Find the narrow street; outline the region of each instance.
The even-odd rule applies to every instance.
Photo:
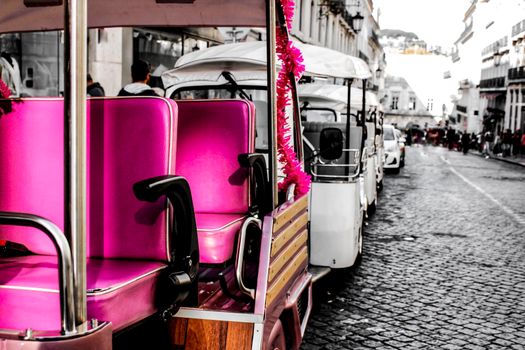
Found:
[[[465,155],[442,148],[416,146],[407,148],[407,165],[399,175],[387,174],[376,214],[370,220],[365,232],[364,253],[360,266],[352,271],[342,271],[323,280],[315,287],[313,314],[306,333],[302,349],[525,349],[525,183],[525,168],[473,155]]]

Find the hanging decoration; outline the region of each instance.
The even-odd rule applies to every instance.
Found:
[[[12,108],[11,101],[7,100],[11,95],[12,93],[10,89],[5,82],[0,79],[0,112],[0,117],[5,114],[11,112]],[[6,99],[3,101],[1,101],[2,99]]]
[[[276,35],[276,46],[277,56],[281,63],[281,69],[277,78],[277,98],[276,102],[277,112],[277,148],[279,160],[283,165],[283,171],[286,177],[279,185],[280,191],[286,191],[291,184],[295,184],[295,195],[298,196],[308,193],[310,187],[311,179],[309,175],[304,172],[291,143],[292,134],[286,113],[286,109],[291,103],[290,95],[291,89],[291,79],[299,80],[305,68],[303,64],[303,59],[302,54],[289,38],[288,32],[291,28],[295,5],[294,0],[280,0],[286,23],[285,26],[278,28]]]

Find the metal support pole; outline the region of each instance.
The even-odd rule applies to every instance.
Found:
[[[61,333],[64,335],[76,334],[73,285],[72,264],[71,254],[69,245],[65,237],[59,228],[53,223],[41,217],[29,214],[8,212],[0,212],[0,225],[9,225],[31,227],[35,228],[46,234],[53,243],[57,253],[58,258],[59,286],[61,327]]]
[[[70,241],[73,259],[76,318],[75,322],[77,326],[84,324],[87,318],[86,301],[86,161],[86,84],[87,30],[87,5],[86,0],[64,0],[64,27],[65,45],[64,80],[65,84],[64,95],[64,120],[65,198],[65,233]]]
[[[346,142],[345,147],[347,151],[345,153],[345,164],[350,164],[350,143],[351,121],[351,91],[352,79],[346,79],[347,87],[348,88],[347,93],[347,99],[346,112],[347,116],[346,125]],[[345,169],[345,175],[349,177],[350,175],[350,169],[348,165]]]
[[[277,184],[278,178],[277,141],[276,112],[276,65],[275,60],[276,38],[276,13],[275,0],[266,0],[266,16],[267,38],[267,46],[266,50],[267,62],[267,76],[268,90],[267,88],[269,138],[270,144],[269,151],[269,171],[272,190],[272,209],[278,205],[278,188]]]

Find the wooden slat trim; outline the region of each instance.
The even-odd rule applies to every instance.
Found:
[[[292,204],[282,212],[277,215],[274,219],[273,231],[276,232],[278,231],[291,220],[301,211],[307,209],[308,205],[308,195],[304,195],[303,197]]]
[[[271,257],[273,258],[276,254],[280,252],[287,242],[294,237],[301,228],[307,225],[308,221],[308,216],[306,211],[304,214],[300,216],[294,221],[285,229],[277,236],[273,240],[271,250]]]
[[[279,271],[283,268],[285,264],[289,262],[297,252],[301,250],[302,247],[306,247],[305,244],[308,237],[307,230],[304,230],[300,235],[296,237],[292,243],[278,256],[276,258],[270,265],[268,281],[271,282],[275,277]]]
[[[253,330],[253,324],[242,323],[232,322],[228,322],[228,330],[225,350],[233,350],[250,349],[252,348]]]
[[[288,266],[283,273],[279,275],[275,282],[269,289],[266,296],[266,306],[271,305],[274,300],[279,294],[286,285],[291,278],[303,265],[307,263],[308,257],[307,251],[307,247],[304,247],[301,251]]]

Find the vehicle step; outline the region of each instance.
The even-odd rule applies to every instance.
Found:
[[[308,269],[308,270],[313,277],[312,278],[312,282],[314,283],[328,274],[331,270],[331,268],[327,267],[316,266],[310,265]]]

